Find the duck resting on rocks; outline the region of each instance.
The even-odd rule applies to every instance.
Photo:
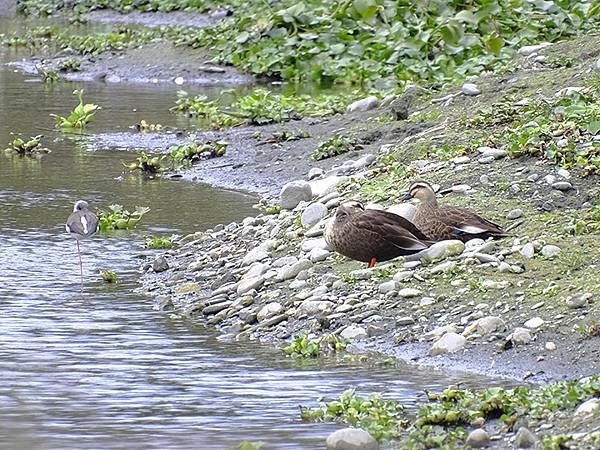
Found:
[[[489,237],[500,238],[510,236],[496,224],[466,209],[458,207],[439,207],[435,192],[429,183],[422,181],[416,181],[410,187],[408,193],[403,196],[402,200],[415,198],[421,201],[411,222],[430,239],[437,241],[452,239],[457,239],[465,242],[471,239],[478,238],[485,239]]]
[[[330,222],[325,230],[324,236],[327,243],[333,250],[352,259],[368,263],[368,268],[373,267],[377,262],[389,260],[399,256],[417,253],[427,248],[433,244],[418,228],[409,221],[398,215],[387,211],[371,209],[365,209],[363,205],[358,202],[346,202],[338,207],[334,217]]]

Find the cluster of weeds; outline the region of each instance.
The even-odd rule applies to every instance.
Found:
[[[402,196],[404,193],[399,187],[407,184],[407,180],[411,178],[413,173],[404,162],[399,159],[397,155],[391,154],[381,158],[381,167],[373,171],[371,175],[362,179],[360,188],[363,200],[377,202],[394,200]]]
[[[588,324],[582,324],[576,327],[576,330],[584,335],[584,336],[589,337],[596,337],[600,336],[600,323],[594,321]]]
[[[320,401],[320,408],[301,408],[301,416],[304,420],[319,421],[325,420],[343,422],[366,429],[377,439],[385,441],[403,436],[402,448],[462,448],[467,434],[465,428],[475,426],[479,427],[492,420],[499,420],[510,427],[520,417],[526,416],[533,420],[545,420],[560,410],[571,410],[579,404],[600,394],[600,376],[593,376],[577,381],[563,381],[537,387],[522,386],[511,389],[492,387],[478,392],[451,387],[439,393],[427,392],[427,402],[419,406],[414,417],[409,420],[403,415],[403,407],[395,401],[384,401],[376,394],[367,399],[357,396],[353,390],[345,391],[339,399],[329,402]]]
[[[137,206],[133,212],[124,209],[122,205],[114,204],[109,206],[109,210],[102,210],[98,211],[99,225],[101,231],[112,230],[130,229],[134,228],[144,215],[150,211],[150,208]]]
[[[324,354],[337,353],[344,351],[350,341],[333,334],[325,334],[319,337],[310,337],[309,334],[306,332],[293,339],[289,345],[282,348],[283,353],[290,356],[306,358],[317,357]]]
[[[86,125],[92,121],[96,113],[101,107],[95,104],[84,103],[83,97],[84,91],[83,89],[73,90],[73,95],[77,96],[79,100],[79,104],[73,110],[67,118],[56,114],[50,114],[50,116],[55,118],[57,128],[64,129],[77,129],[81,130],[85,128]]]
[[[165,27],[154,29],[119,27],[116,32],[76,36],[57,27],[42,39],[30,31],[24,36],[12,36],[7,43],[34,46],[56,44],[63,48],[69,47],[84,53],[98,54],[104,51],[124,48],[159,37],[196,47],[202,47],[216,55],[215,62],[230,64],[250,73],[298,82],[315,81],[325,84],[334,82],[361,85],[375,84],[386,87],[394,87],[409,81],[436,81],[462,78],[502,67],[520,46],[543,41],[556,41],[597,29],[599,10],[591,1],[553,3],[551,9],[543,2],[504,2],[471,2],[466,5],[462,1],[405,2],[401,4],[386,0],[365,0],[324,2],[319,0],[283,0],[276,2],[249,2],[240,0],[168,1],[96,1],[77,2],[75,13],[97,8],[110,8],[125,12],[137,9],[141,11],[226,8],[232,13],[212,27],[195,30],[175,30]],[[48,1],[28,0],[20,4],[21,11],[28,14],[47,14],[72,4],[58,1],[53,5]]]
[[[163,166],[161,162],[165,155],[159,156],[155,156],[149,155],[144,151],[140,151],[135,161],[130,163],[122,163],[126,168],[132,171],[139,170],[145,174],[152,175],[168,170],[167,168]]]
[[[77,58],[66,58],[58,63],[57,67],[60,71],[65,72],[76,72],[80,70],[81,68],[81,60]]]
[[[19,136],[10,141],[5,151],[15,153],[21,156],[36,156],[45,154],[50,153],[50,150],[42,146],[41,141],[43,135],[38,135],[27,139],[23,139],[19,133]]]
[[[570,234],[578,236],[579,235],[591,233],[596,233],[600,232],[600,200],[595,205],[571,217],[567,229]]]
[[[144,236],[144,242],[145,246],[149,249],[169,249],[173,248],[175,240],[180,236],[173,234],[172,235],[160,236]]]
[[[367,430],[375,439],[386,441],[400,435],[407,424],[404,415],[404,406],[394,400],[384,400],[380,394],[373,394],[367,398],[356,395],[355,389],[350,389],[343,392],[338,399],[330,402],[320,401],[320,406],[316,408],[301,407],[301,419],[308,421],[333,421],[345,423]]]
[[[126,168],[132,171],[139,170],[147,175],[151,175],[172,170],[177,170],[191,165],[199,161],[217,157],[221,157],[225,155],[228,143],[220,141],[201,143],[195,142],[193,135],[189,142],[185,144],[170,147],[167,153],[160,156],[154,155],[149,155],[144,151],[140,151],[135,161],[128,163],[122,163]]]
[[[577,168],[581,170],[584,176],[600,173],[600,142],[594,139],[600,131],[600,96],[590,88],[568,92],[556,99],[544,99],[517,107],[512,107],[502,102],[493,121],[494,125],[508,123],[506,127],[490,136],[489,140],[494,145],[505,148],[511,157],[520,157],[526,155],[543,157],[568,169]],[[474,124],[486,119],[486,113],[480,111]]]
[[[129,0],[86,0],[78,1],[74,6],[72,2],[64,0],[51,1],[47,0],[21,0],[17,2],[19,12],[26,15],[47,16],[64,9],[69,9],[73,8],[75,13],[80,14],[92,10],[109,8],[124,13],[128,13],[136,10],[144,12],[151,12],[155,11],[168,12],[180,10],[203,10],[208,2],[195,0],[137,0],[133,2]]]
[[[293,141],[308,138],[311,136],[309,132],[304,130],[284,130],[282,131],[276,131],[272,133],[270,137],[266,138],[263,142],[267,143],[276,144],[283,142]]]
[[[15,34],[3,37],[2,44],[17,47],[25,47],[34,51],[43,51],[56,48],[73,50],[82,55],[90,55],[95,56],[108,51],[123,50],[136,45],[146,44],[157,38],[173,38],[181,32],[177,29],[168,27],[152,28],[121,26],[116,26],[113,31],[102,33],[91,33],[81,34],[73,32],[73,30],[63,26],[54,25],[48,26],[29,27],[23,34]]]
[[[570,68],[576,66],[582,62],[579,59],[563,55],[554,55],[547,58],[544,64],[546,67],[553,68]]]
[[[537,2],[520,2],[517,9],[511,2],[476,2],[466,5],[462,2],[409,2],[400,4],[383,0],[368,0],[337,2],[283,0],[267,7],[261,3],[230,0],[233,15],[212,28],[200,30],[186,38],[186,42],[199,47],[208,47],[217,52],[217,61],[232,64],[253,73],[296,81],[341,82],[361,84],[376,82],[386,85],[400,84],[408,80],[440,80],[477,74],[504,64],[519,46],[546,40],[555,41],[595,28],[597,8],[590,8],[589,2],[555,4],[550,9]]]
[[[116,283],[118,279],[118,276],[116,272],[106,269],[100,269],[99,271],[99,275],[100,275],[102,279],[108,283]]]
[[[164,130],[164,126],[160,124],[156,124],[150,123],[143,119],[139,122],[139,123],[135,124],[135,129],[140,132],[146,132],[151,131],[151,132]]]
[[[525,105],[523,104],[518,104],[516,98],[513,96],[506,96],[501,100],[489,106],[485,106],[479,109],[472,117],[467,120],[467,125],[474,127],[484,126],[489,127],[511,124],[518,120],[522,116]]]
[[[332,137],[320,143],[318,147],[312,152],[311,158],[316,161],[332,157],[362,148],[362,146],[356,138],[340,134],[334,134]]]
[[[243,124],[263,125],[270,123],[280,123],[304,117],[317,117],[330,115],[343,112],[348,104],[357,98],[358,93],[354,92],[348,94],[332,95],[321,94],[314,96],[302,94],[294,94],[276,93],[262,88],[258,88],[249,93],[232,97],[231,91],[223,91],[218,99],[210,100],[205,96],[201,95],[190,97],[186,91],[179,91],[177,101],[173,111],[186,113],[190,116],[202,119],[203,124],[214,129],[221,129]]]
[[[228,144],[224,141],[220,141],[201,143],[196,142],[192,139],[190,142],[186,144],[169,148],[169,152],[166,156],[172,163],[172,168],[177,169],[184,166],[188,166],[198,161],[218,157],[224,156],[226,152]]]
[[[447,161],[466,154],[469,153],[470,147],[465,145],[456,145],[444,144],[440,146],[435,146],[427,151],[426,157],[430,157],[432,156],[440,160]]]
[[[56,71],[52,70],[47,70],[43,68],[38,68],[38,72],[41,76],[42,77],[42,81],[46,84],[51,84],[57,82],[60,78],[59,74]]]
[[[263,448],[265,444],[264,443],[260,441],[256,442],[248,441],[243,441],[238,444],[238,445],[231,447],[228,448],[228,450],[259,450]]]
[[[419,123],[424,122],[435,121],[439,119],[443,115],[439,109],[433,109],[429,111],[423,111],[414,113],[410,115],[409,119],[411,122],[415,122]]]

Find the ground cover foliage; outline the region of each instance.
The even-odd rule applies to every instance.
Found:
[[[342,83],[357,84],[380,89],[391,89],[410,81],[436,81],[453,80],[495,69],[508,61],[519,47],[544,41],[556,41],[597,29],[600,18],[600,5],[593,1],[546,1],[504,0],[450,1],[434,0],[427,2],[379,0],[350,0],[325,2],[314,0],[284,0],[277,2],[245,2],[240,0],[208,1],[175,0],[163,2],[153,1],[136,2],[116,0],[72,2],[31,0],[19,2],[19,9],[26,14],[44,15],[73,6],[77,12],[107,8],[125,12],[135,10],[154,11],[192,10],[202,12],[226,9],[227,15],[212,28],[182,30],[169,37],[176,42],[209,49],[215,56],[215,62],[230,64],[254,74],[297,82]]]

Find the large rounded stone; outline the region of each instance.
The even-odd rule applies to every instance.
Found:
[[[317,202],[308,206],[304,211],[301,217],[301,222],[303,227],[308,228],[315,224],[320,220],[327,215],[327,207],[323,203]]]
[[[535,435],[528,429],[524,427],[521,427],[516,434],[514,443],[515,447],[519,449],[526,448],[530,448],[534,446],[537,439]]]
[[[453,353],[458,351],[464,347],[466,343],[466,338],[463,336],[453,332],[448,332],[442,336],[439,340],[434,343],[429,352],[430,356],[435,356],[446,353]]]
[[[333,433],[328,436],[326,442],[328,450],[378,450],[379,446],[376,440],[367,432],[361,429],[351,428],[344,428]]]
[[[464,251],[465,245],[462,241],[458,240],[444,240],[434,244],[425,251],[421,259],[430,260],[439,260],[444,259],[448,257],[459,255]]]
[[[489,435],[485,430],[481,429],[476,429],[471,432],[468,436],[466,440],[467,445],[473,448],[481,448],[486,447],[490,444],[490,439]]]
[[[312,197],[312,190],[309,183],[303,180],[296,180],[288,183],[284,185],[280,192],[280,203],[282,208],[287,209],[293,209],[302,201],[310,201]]]

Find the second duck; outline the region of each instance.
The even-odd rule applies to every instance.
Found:
[[[436,196],[432,186],[422,180],[411,184],[409,192],[401,199],[405,200],[416,198],[421,201],[411,222],[429,238],[437,241],[449,239],[457,239],[465,242],[471,239],[478,238],[485,239],[489,237],[498,238],[510,236],[496,224],[466,209],[458,207],[439,207]]]

